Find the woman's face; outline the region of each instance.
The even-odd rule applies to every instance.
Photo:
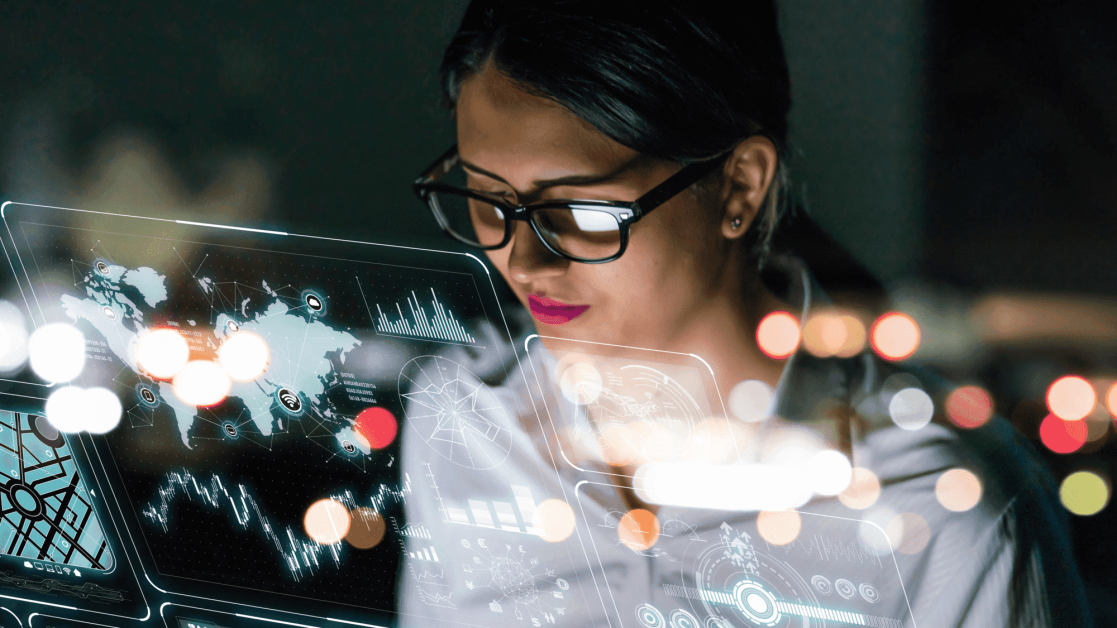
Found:
[[[632,225],[628,247],[619,259],[602,265],[572,262],[550,252],[524,222],[516,221],[511,244],[486,253],[533,317],[540,335],[656,349],[672,349],[704,308],[711,307],[723,294],[731,241],[722,234],[723,211],[688,189]],[[563,107],[526,92],[491,66],[463,82],[456,108],[459,153],[469,176],[469,187],[505,195],[512,203],[529,204],[546,199],[592,199],[633,201],[681,169],[676,163],[648,158],[612,140]]]

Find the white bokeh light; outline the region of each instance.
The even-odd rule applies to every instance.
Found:
[[[32,334],[28,342],[28,351],[32,369],[42,379],[49,382],[67,382],[77,377],[81,372],[85,362],[85,340],[83,335],[77,328],[65,323],[51,323],[38,328]]]
[[[894,395],[889,404],[889,414],[895,424],[904,429],[915,431],[925,426],[931,421],[934,411],[934,403],[928,394],[917,388],[905,388]]]
[[[771,386],[760,380],[746,380],[737,384],[730,393],[728,400],[729,408],[732,414],[744,422],[759,422],[765,420],[768,415],[767,411],[774,392]]]
[[[255,379],[263,373],[268,363],[269,353],[266,343],[257,335],[246,332],[239,332],[227,338],[221,345],[218,351],[218,360],[221,366],[232,379],[239,381],[250,381]]]
[[[232,382],[228,374],[215,362],[208,360],[195,360],[187,363],[175,375],[173,381],[173,391],[180,400],[191,406],[200,406],[204,407],[215,405],[224,400],[231,390]]]
[[[0,300],[0,374],[11,374],[21,369],[28,357],[28,336],[23,315],[12,303]]]
[[[75,386],[66,386],[56,390],[48,397],[45,407],[45,414],[48,421],[61,432],[71,434],[86,431],[97,434],[106,433],[118,425],[122,415],[122,406],[117,396],[111,390],[101,387],[86,389]]]
[[[158,329],[143,335],[139,340],[136,356],[139,366],[152,376],[159,379],[171,379],[187,363],[189,356],[189,347],[186,341],[179,332],[173,329]]]
[[[104,434],[116,427],[119,423],[122,415],[122,408],[119,398],[111,391],[102,387],[94,387],[85,391],[85,400],[88,416],[82,427],[86,431],[96,434]]]
[[[45,414],[48,421],[59,431],[65,433],[77,433],[81,431],[85,408],[86,396],[83,388],[72,386],[65,386],[52,392],[45,403]]]
[[[848,458],[840,452],[833,450],[823,450],[811,457],[807,468],[813,491],[818,494],[830,496],[839,494],[849,486],[852,479],[852,466]]]

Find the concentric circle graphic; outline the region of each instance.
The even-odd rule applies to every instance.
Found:
[[[860,584],[859,591],[864,600],[870,603],[877,603],[880,599],[880,595],[876,588],[867,583]]]
[[[839,579],[834,583],[835,589],[841,597],[848,600],[853,598],[857,593],[857,588],[853,583],[845,579]]]
[[[676,609],[670,613],[669,622],[671,628],[701,628],[696,618],[690,613],[683,609]]]
[[[645,603],[636,608],[636,616],[640,624],[644,628],[666,628],[666,621],[662,613],[654,606]]]
[[[829,595],[833,589],[831,582],[826,577],[819,575],[815,575],[811,579],[812,586],[823,595]]]
[[[739,611],[750,620],[756,623],[769,626],[775,625],[782,617],[777,607],[775,598],[763,587],[754,581],[744,580],[736,585],[733,592],[733,598]]]

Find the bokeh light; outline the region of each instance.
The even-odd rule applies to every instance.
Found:
[[[779,546],[786,545],[794,541],[799,535],[802,525],[800,514],[793,510],[781,510],[779,511],[763,511],[758,514],[756,523],[758,532],[762,538],[770,544]]]
[[[348,532],[344,536],[345,541],[357,549],[369,549],[379,544],[384,536],[386,528],[385,522],[382,516],[370,507],[358,507],[350,512],[350,520]]]
[[[356,419],[355,430],[359,436],[365,440],[372,449],[381,449],[392,443],[398,432],[398,422],[389,410],[379,407],[371,407],[360,412]]]
[[[47,399],[44,410],[46,418],[60,433],[78,433],[84,431],[97,434],[106,433],[118,425],[122,415],[122,405],[116,395],[111,391],[102,387],[86,389],[75,386],[65,386],[53,391]]]
[[[587,359],[583,361],[573,361],[563,370],[559,379],[559,387],[564,398],[575,404],[589,404],[594,402],[601,392],[603,385],[603,380],[599,370]]]
[[[0,374],[9,374],[21,369],[28,356],[28,336],[23,315],[18,308],[8,301],[0,300]]]
[[[206,407],[216,405],[225,399],[231,390],[232,382],[227,373],[215,362],[208,360],[195,360],[186,363],[174,376],[172,385],[175,395],[182,401],[191,406]]]
[[[258,336],[249,332],[239,332],[226,338],[218,350],[218,361],[232,379],[239,381],[251,381],[260,376],[268,365],[269,357],[269,351],[265,342]]]
[[[598,442],[602,459],[608,464],[615,466],[623,466],[635,463],[640,458],[640,453],[634,445],[635,435],[628,425],[623,424],[619,425],[613,424],[604,428],[599,435]]]
[[[922,551],[928,544],[931,536],[929,527],[924,518],[914,513],[906,512],[898,515],[891,520],[886,530],[897,551],[906,554],[916,554]]]
[[[734,416],[745,422],[761,422],[768,417],[768,408],[774,393],[773,388],[765,382],[758,380],[745,380],[735,385],[728,398],[729,409]]]
[[[1039,432],[1041,441],[1047,448],[1056,453],[1067,454],[1078,450],[1086,443],[1089,431],[1085,420],[1069,421],[1061,419],[1053,414],[1048,414],[1040,425]]]
[[[657,517],[651,512],[645,509],[636,508],[629,511],[623,515],[618,524],[617,528],[620,541],[627,547],[637,552],[648,550],[655,544],[659,537],[661,529]]]
[[[864,511],[859,529],[859,536],[863,547],[878,556],[887,554],[902,542],[903,529],[902,525],[903,521],[894,510],[883,505],[879,505]]]
[[[934,405],[929,395],[919,388],[906,388],[894,394],[889,404],[889,414],[894,423],[903,429],[912,431],[920,429],[930,422],[934,413]]]
[[[558,499],[547,499],[538,505],[532,516],[532,526],[537,530],[537,534],[544,540],[553,543],[564,541],[573,533],[575,525],[575,515],[573,510],[565,501]]]
[[[1117,421],[1117,383],[1114,383],[1108,390],[1106,397],[1106,407],[1111,416]]]
[[[180,333],[173,329],[164,328],[154,330],[142,335],[138,342],[136,358],[140,367],[153,377],[157,379],[171,379],[185,366],[189,358],[189,347],[186,341]]]
[[[823,450],[812,456],[807,464],[807,470],[812,489],[816,494],[829,496],[836,495],[847,489],[852,481],[852,467],[848,458],[843,454],[835,450]]]
[[[757,327],[756,335],[758,346],[767,356],[777,359],[786,358],[793,354],[799,344],[801,335],[798,320],[789,313],[782,311],[775,311],[765,316]]]
[[[849,486],[838,495],[839,500],[848,508],[858,510],[864,510],[875,504],[881,493],[881,485],[878,478],[871,470],[860,467],[853,467]]]
[[[82,371],[85,361],[85,338],[79,330],[71,325],[63,323],[51,323],[40,327],[32,333],[28,342],[28,351],[31,368],[39,377],[48,382],[67,382],[77,377]]]
[[[873,324],[871,332],[871,343],[873,348],[882,358],[895,361],[904,359],[913,355],[919,346],[921,334],[918,324],[908,315],[898,312],[892,312],[881,315]]]
[[[984,389],[978,386],[962,386],[954,390],[947,396],[945,404],[946,415],[953,424],[959,427],[970,429],[979,427],[987,423],[992,416],[994,411],[993,399]]]
[[[77,433],[81,431],[84,418],[85,406],[85,391],[79,387],[71,386],[65,386],[53,391],[49,396],[45,404],[45,414],[47,419],[59,432],[68,433]]]
[[[1067,476],[1061,484],[1059,493],[1061,502],[1067,510],[1076,515],[1083,516],[1092,516],[1105,508],[1110,498],[1110,487],[1104,478],[1095,473],[1088,471],[1078,471]]]
[[[347,536],[351,525],[351,520],[347,507],[332,499],[322,499],[312,504],[308,509],[304,517],[304,528],[308,536],[317,543],[324,545],[331,545],[339,542]]]
[[[811,316],[803,327],[802,340],[804,348],[813,355],[820,357],[850,357],[859,353],[865,348],[866,332],[863,323],[855,316],[833,312],[823,312]]]
[[[1069,421],[1076,421],[1084,418],[1093,411],[1097,402],[1097,394],[1092,385],[1084,378],[1077,376],[1065,376],[1053,382],[1047,391],[1046,398],[1047,406],[1050,412],[1061,419]]]
[[[968,470],[960,468],[956,468],[944,472],[936,482],[935,490],[936,498],[943,507],[954,512],[965,512],[977,505],[981,500],[983,489],[981,481],[975,474]]]

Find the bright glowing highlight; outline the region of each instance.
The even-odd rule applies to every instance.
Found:
[[[780,511],[764,511],[759,514],[756,522],[758,531],[761,537],[770,544],[779,546],[786,545],[794,541],[799,535],[802,525],[801,518],[797,511],[789,510]]]
[[[1063,454],[1073,453],[1079,449],[1087,442],[1089,429],[1085,420],[1070,421],[1061,419],[1053,414],[1048,414],[1041,423],[1039,431],[1041,441],[1047,448],[1056,453]]]
[[[828,496],[837,495],[848,488],[852,480],[852,467],[848,458],[843,454],[834,450],[823,450],[813,455],[808,463],[808,473],[814,493]]]
[[[774,394],[773,388],[765,382],[758,380],[745,380],[734,386],[728,398],[729,410],[738,418],[743,421],[752,423],[764,421],[768,416],[768,407]]]
[[[122,406],[116,395],[110,390],[100,387],[85,389],[74,386],[66,386],[56,390],[49,396],[45,405],[45,413],[47,420],[62,433],[78,433],[84,431],[97,434],[106,433],[118,425],[122,415]]]
[[[173,378],[186,364],[189,358],[189,347],[186,341],[179,332],[173,329],[165,328],[155,330],[141,336],[139,340],[136,355],[139,366],[154,378],[167,380]]]
[[[909,315],[898,312],[891,312],[880,316],[873,325],[871,332],[871,342],[874,349],[882,358],[894,361],[906,359],[915,353],[919,346],[921,333],[918,325]]]
[[[206,360],[195,360],[187,363],[174,375],[173,384],[173,391],[178,398],[185,403],[192,406],[205,407],[216,405],[225,399],[231,390],[232,382],[226,371],[212,361]]]
[[[1075,421],[1083,419],[1093,411],[1097,402],[1097,393],[1091,384],[1083,378],[1078,376],[1065,376],[1052,383],[1046,394],[1046,400],[1049,411],[1056,416],[1067,421]]]
[[[351,519],[348,511],[344,505],[332,499],[322,499],[312,504],[308,509],[304,517],[304,528],[309,538],[322,545],[330,545],[338,543],[347,536],[351,525]]]
[[[965,512],[977,505],[982,497],[983,489],[981,481],[974,473],[962,468],[955,468],[945,472],[937,479],[935,490],[936,497],[943,507],[954,512]]]
[[[920,389],[916,388],[906,388],[893,395],[889,405],[889,414],[895,424],[905,430],[914,431],[926,426],[932,419],[934,411],[934,405],[929,395]]]
[[[557,499],[547,499],[538,505],[532,517],[532,526],[537,530],[539,537],[548,542],[557,543],[565,540],[574,532],[575,522],[575,515],[573,510],[565,501]]]
[[[769,357],[777,359],[786,358],[793,354],[799,344],[801,335],[798,320],[788,312],[776,311],[765,316],[757,327],[756,337],[759,348]]]
[[[218,351],[218,362],[233,380],[240,381],[252,381],[263,373],[269,361],[269,351],[265,342],[257,335],[247,332],[238,332],[224,340]]]
[[[38,328],[32,333],[28,342],[28,351],[31,368],[39,377],[48,382],[67,382],[77,377],[82,371],[85,361],[85,338],[79,330],[71,325],[63,323],[51,323]]]
[[[874,505],[880,496],[881,486],[879,479],[871,470],[855,466],[852,470],[852,477],[849,487],[838,495],[839,500],[847,507],[856,510],[864,510]]]

